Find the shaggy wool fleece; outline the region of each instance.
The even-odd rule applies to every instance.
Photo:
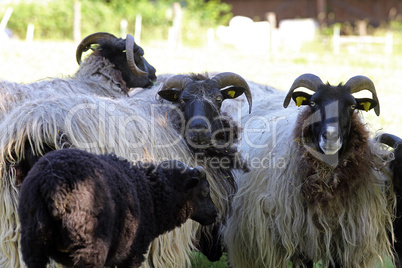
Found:
[[[384,168],[383,152],[369,138],[369,133],[357,114],[353,115],[350,136],[343,155],[338,159],[338,165],[333,166],[333,159],[321,160],[311,154],[311,137],[309,128],[303,129],[304,119],[309,116],[308,112],[302,112],[298,118],[296,110],[286,114],[280,110],[266,121],[275,121],[275,131],[257,133],[242,144],[241,149],[252,159],[256,157],[269,157],[272,165],[266,167],[254,168],[250,172],[236,177],[240,189],[233,199],[233,212],[223,232],[230,262],[233,267],[287,267],[290,260],[296,267],[303,266],[306,259],[316,262],[321,261],[324,267],[336,263],[344,267],[375,267],[385,258],[393,260],[390,243],[387,233],[392,231],[392,211],[393,197],[389,195],[388,175]],[[263,149],[250,148],[250,140],[253,144],[266,145]]]

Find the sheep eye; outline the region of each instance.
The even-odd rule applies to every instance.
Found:
[[[315,107],[316,105],[316,103],[312,101],[311,100],[310,105],[311,107]]]
[[[221,96],[217,96],[219,97],[216,97],[216,101],[219,103],[221,103],[223,100]]]
[[[352,105],[350,106],[351,110],[355,110],[356,109],[356,105]]]

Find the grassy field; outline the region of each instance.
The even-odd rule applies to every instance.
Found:
[[[279,52],[273,53],[267,49],[263,51],[240,51],[230,47],[222,47],[213,49],[203,48],[184,48],[175,50],[171,49],[163,42],[154,42],[144,45],[146,59],[157,68],[157,74],[169,73],[210,72],[230,71],[240,74],[245,78],[259,83],[266,84],[281,90],[287,91],[295,78],[304,73],[313,73],[319,76],[325,82],[336,84],[347,81],[351,77],[357,75],[365,75],[372,79],[377,89],[381,107],[381,117],[375,117],[374,112],[364,113],[366,120],[374,133],[381,130],[402,136],[402,109],[400,96],[402,81],[402,55],[384,55],[381,48],[371,48],[360,51],[355,47],[344,47],[339,55],[334,55],[330,47],[320,44],[307,44],[297,51],[283,49]],[[75,49],[77,44],[70,42],[36,42],[28,43],[11,40],[0,42],[0,79],[4,79],[18,82],[33,82],[44,78],[71,75],[77,70],[78,66],[75,60]],[[197,255],[194,260],[193,267],[226,267],[225,258],[213,265]]]

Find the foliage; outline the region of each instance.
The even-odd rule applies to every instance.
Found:
[[[7,26],[12,30],[13,34],[19,37],[25,37],[28,24],[32,23],[35,27],[35,38],[46,38],[52,36],[53,39],[72,39],[72,28],[73,12],[72,14],[73,5],[72,1],[61,0],[63,1],[37,2],[28,1],[26,2],[23,1],[13,6],[13,12]],[[71,23],[66,23],[66,21],[71,21]]]
[[[167,39],[169,26],[171,27],[173,19],[172,5],[175,0],[105,0],[101,1],[93,0],[81,0],[81,31],[83,36],[99,31],[104,31],[119,35],[120,31],[120,23],[122,19],[126,19],[128,23],[127,32],[133,34],[136,17],[139,13],[142,17],[142,40],[159,39]],[[24,38],[28,24],[32,23],[35,27],[34,35],[35,39],[73,39],[73,12],[74,0],[63,0],[31,1],[25,0],[11,5],[14,11],[7,26],[18,38]],[[231,16],[231,6],[223,3],[219,0],[186,0],[180,2],[183,12],[183,41],[193,43],[201,42],[200,33],[208,28],[227,23]],[[6,6],[0,6],[0,16],[4,13]]]
[[[216,262],[209,262],[207,258],[202,254],[197,252],[194,252],[192,257],[191,260],[191,267],[196,268],[224,268],[228,267],[226,253],[222,256],[220,260]]]

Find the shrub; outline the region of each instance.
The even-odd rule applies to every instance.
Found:
[[[92,0],[81,0],[81,32],[83,36],[99,31],[109,32],[116,35],[120,35],[120,21],[125,18],[128,22],[127,33],[134,33],[136,14],[142,14],[142,40],[161,39],[168,39],[168,29],[172,24],[173,18],[171,8],[174,0],[106,0],[102,1]],[[23,1],[13,4],[14,11],[7,26],[13,31],[14,35],[20,38],[25,38],[27,25],[31,23],[35,25],[34,39],[46,39],[71,40],[73,36],[74,0],[48,0],[46,1]],[[227,23],[231,16],[231,6],[216,0],[207,1],[201,0],[188,0],[179,2],[183,9],[183,42],[196,43],[201,41],[200,32],[217,25]],[[0,16],[4,13],[6,6],[0,6]]]

